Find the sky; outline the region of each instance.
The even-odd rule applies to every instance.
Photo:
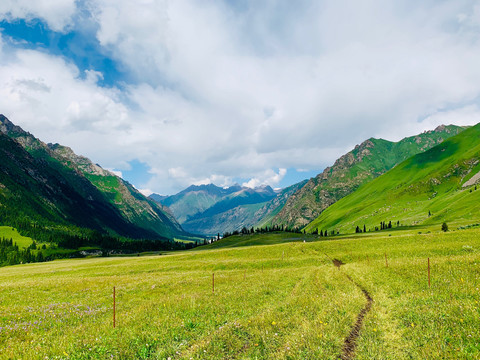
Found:
[[[278,189],[314,176],[356,145],[371,137],[383,138],[394,141],[446,124],[473,125],[480,121],[480,1],[470,0],[362,0],[204,0],[1,0],[0,5],[0,113],[45,142],[61,143],[120,175],[145,193],[174,194],[192,184],[227,186],[237,183],[252,187],[266,184]]]

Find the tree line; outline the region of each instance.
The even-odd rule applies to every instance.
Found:
[[[0,241],[0,266],[16,265],[17,264],[37,262],[42,262],[46,260],[41,250],[36,250],[37,248],[35,241],[28,247],[25,249],[19,249],[18,245],[14,243],[12,238],[8,239],[3,237]]]
[[[244,227],[240,230],[235,230],[231,232],[223,232],[223,238],[226,238],[230,236],[238,235],[242,234],[243,235],[263,233],[279,232],[302,233],[301,229],[297,227],[287,227],[283,225],[275,225],[255,228],[253,227],[250,228]]]

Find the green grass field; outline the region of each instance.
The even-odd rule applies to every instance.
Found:
[[[11,227],[5,226],[0,226],[0,238],[10,239],[14,240],[12,241],[17,244],[20,249],[29,247],[33,242],[33,241],[30,237],[26,237],[19,234],[17,230]]]
[[[373,235],[314,242],[312,236],[301,239],[287,239],[298,234],[271,234],[232,237],[195,250],[156,256],[67,260],[0,268],[0,359],[293,359],[336,359],[341,353],[344,341],[366,301],[362,292],[346,275],[369,292],[374,300],[371,311],[367,313],[357,344],[356,359],[478,359],[480,355],[480,251],[479,228],[445,233],[414,234],[400,231]],[[116,286],[116,329],[112,325],[112,287]],[[327,256],[341,260],[346,264],[338,270]],[[427,257],[431,263],[431,288],[427,285]],[[215,293],[211,292],[213,272],[215,276]],[[240,247],[230,247],[238,241],[244,244]]]

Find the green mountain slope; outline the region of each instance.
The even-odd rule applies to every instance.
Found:
[[[275,224],[282,224],[292,227],[303,227],[313,220],[332,204],[356,190],[360,186],[381,175],[409,157],[429,149],[448,138],[457,134],[465,129],[462,127],[451,125],[447,126],[440,126],[433,130],[395,142],[372,138],[367,140],[337,160],[333,166],[325,169],[322,173],[311,179],[304,186],[291,196],[278,214],[271,222]]]
[[[475,185],[480,179],[480,123],[443,142],[427,151],[411,157],[380,177],[363,186],[353,193],[329,207],[316,219],[306,227],[307,232],[317,229],[335,229],[344,232],[353,232],[357,226],[373,229],[380,226],[380,222],[391,222],[395,225],[398,221],[401,225],[438,224],[445,222],[454,222],[458,224],[469,224],[480,220],[479,206],[480,202],[480,192]]]
[[[56,144],[47,144],[52,151],[52,155],[66,167],[79,173],[86,177],[99,191],[103,193],[112,205],[116,207],[127,221],[140,227],[151,231],[159,235],[171,238],[182,235],[183,230],[174,217],[169,211],[154,201],[144,196],[130,184],[121,178],[93,163],[87,158],[75,154],[70,148]]]
[[[58,145],[47,145],[0,115],[0,133],[1,137],[0,156],[0,199],[3,215],[0,221],[9,226],[11,221],[39,221],[68,227],[72,225],[95,230],[108,234],[138,239],[161,239],[187,235],[173,217],[155,202],[146,198],[129,184],[111,173],[92,163],[87,158],[75,155],[71,149]]]

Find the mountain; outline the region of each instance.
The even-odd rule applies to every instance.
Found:
[[[241,191],[243,188],[236,184],[236,185],[226,188],[219,187],[212,184],[206,185],[193,185],[175,195],[165,197],[155,194],[150,195],[150,198],[168,207],[180,223],[184,223],[188,218],[206,210],[231,194]]]
[[[353,232],[356,226],[373,230],[383,222],[402,225],[437,224],[444,222],[455,222],[459,225],[464,225],[479,221],[478,205],[480,201],[480,192],[475,184],[480,183],[480,123],[426,151],[409,158],[388,172],[363,186],[356,191],[332,205],[310,224],[306,228],[307,232],[317,229],[334,229],[343,232]]]
[[[135,189],[132,185],[84,157],[76,155],[70,148],[56,144],[46,144],[12,123],[4,116],[0,114],[0,200],[2,213],[1,222],[9,226],[8,221],[39,221],[43,223],[92,229],[109,235],[126,237],[134,239],[171,239],[176,236],[180,237],[188,235],[169,212],[152,200],[148,199]]]
[[[412,156],[427,150],[447,139],[463,131],[466,128],[452,125],[446,126],[442,125],[433,130],[414,136],[405,138],[398,142],[391,142],[386,140],[371,138],[358,145],[351,151],[339,158],[332,167],[327,167],[322,173],[311,179],[288,199],[285,205],[271,221],[274,224],[292,227],[303,227],[312,221],[331,205],[354,191],[362,185],[383,174],[399,163]]]
[[[212,236],[219,233],[232,232],[236,230],[240,230],[244,227],[250,228],[266,222],[284,205],[288,197],[301,186],[303,186],[304,182],[289,187],[278,192],[274,191],[270,186],[263,186],[253,189],[237,185],[227,188],[222,188],[212,184],[196,186],[193,185],[177,194],[166,198],[160,198],[152,193],[151,198],[160,200],[162,204],[169,207],[174,215],[178,218],[183,228],[192,233],[199,233]]]

